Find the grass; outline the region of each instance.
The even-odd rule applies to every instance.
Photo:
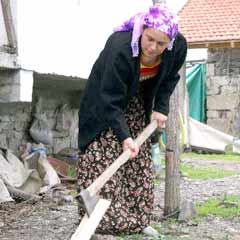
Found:
[[[154,223],[156,224],[152,224],[151,226],[160,233],[161,231],[161,223]]]
[[[191,152],[189,153],[185,153],[181,154],[181,158],[190,158],[194,159],[194,158],[198,159],[209,160],[217,160],[234,161],[239,161],[240,163],[240,154],[199,154]]]
[[[194,166],[190,164],[181,164],[180,168],[183,175],[192,179],[202,179],[200,180],[210,179],[223,178],[229,176],[236,175],[237,173],[236,171],[224,170],[220,168],[215,167],[199,166]]]
[[[226,196],[223,198],[210,198],[209,200],[202,204],[197,204],[196,207],[197,211],[199,215],[204,217],[210,214],[213,215],[226,218],[235,216],[240,215],[240,196],[234,195],[228,195],[230,196]]]
[[[156,178],[154,180],[154,185],[160,185],[161,183],[160,179]]]
[[[77,173],[75,167],[71,166],[67,169],[67,176],[74,178],[78,177],[77,176]]]
[[[238,173],[237,171],[225,170],[224,170],[221,168],[210,166],[194,166],[191,164],[181,164],[180,167],[180,169],[183,175],[189,178],[194,179],[206,180],[207,179],[213,179],[224,178],[224,177],[236,175]],[[154,180],[154,184],[156,185],[160,185],[161,182],[165,180],[163,180],[165,177],[165,170],[163,169],[161,172],[160,177],[156,177]],[[165,166],[164,160],[162,163],[162,167],[164,168]]]

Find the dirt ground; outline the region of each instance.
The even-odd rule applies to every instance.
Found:
[[[75,188],[74,184],[63,184],[42,197],[41,201],[36,202],[4,203],[0,204],[0,240],[66,240],[71,239],[72,234],[74,233],[78,225],[77,204],[72,196]],[[155,208],[153,222],[161,224],[160,230],[161,236],[159,239],[172,240],[182,239],[189,240],[205,240],[209,239],[216,240],[240,240],[240,216],[235,217],[228,219],[210,216],[200,222],[190,221],[183,223],[174,222],[170,224],[166,221],[162,221],[162,210],[164,195],[164,182],[155,188]],[[185,162],[190,162],[198,166],[209,165],[219,167],[224,169],[237,171],[239,174],[237,175],[217,180],[197,181],[186,179],[181,179],[181,199],[190,199],[195,202],[198,201],[203,201],[212,196],[220,196],[230,191],[236,194],[240,194],[240,162],[221,161],[221,160],[208,161],[199,159],[184,159]],[[95,235],[95,239],[107,240],[122,239],[138,239],[131,236],[120,237]],[[151,239],[140,234],[139,239]]]

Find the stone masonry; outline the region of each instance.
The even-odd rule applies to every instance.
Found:
[[[20,148],[28,142],[32,143],[34,142],[29,133],[29,130],[32,124],[36,110],[37,109],[39,115],[44,117],[53,136],[53,143],[51,146],[47,146],[47,154],[56,153],[64,148],[77,148],[78,124],[78,118],[79,102],[81,94],[81,90],[71,91],[66,91],[66,89],[48,88],[33,88],[33,102],[5,102],[0,103],[0,147],[8,148],[17,154]]]
[[[219,130],[234,136],[240,136],[240,49],[208,49],[207,76],[206,84],[207,90],[207,124]]]
[[[23,144],[29,141],[30,141],[30,139],[27,134],[30,123],[31,109],[31,103],[0,103],[0,147],[8,148],[16,152],[21,144]]]
[[[19,92],[20,86],[19,70],[0,70],[0,102],[14,102],[19,101],[20,95],[20,90]]]

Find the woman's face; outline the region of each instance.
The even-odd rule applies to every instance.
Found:
[[[151,58],[155,58],[162,54],[165,49],[166,49],[168,44],[170,41],[169,37],[165,33],[160,31],[153,28],[145,28],[142,34],[141,43],[142,53],[147,57]]]

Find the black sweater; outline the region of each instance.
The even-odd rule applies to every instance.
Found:
[[[131,32],[116,32],[109,37],[103,50],[100,54],[93,67],[86,85],[81,101],[79,115],[79,149],[84,152],[89,143],[104,130],[110,127],[121,142],[130,136],[130,132],[125,120],[124,113],[130,98],[136,94],[139,86],[140,62],[140,57],[132,57],[131,44]],[[169,103],[170,97],[180,77],[178,72],[185,60],[187,51],[187,44],[185,38],[179,33],[176,38],[172,51],[165,50],[162,55],[162,59],[158,73],[144,86],[144,100],[146,112],[150,113],[153,110],[167,115],[169,111]]]

